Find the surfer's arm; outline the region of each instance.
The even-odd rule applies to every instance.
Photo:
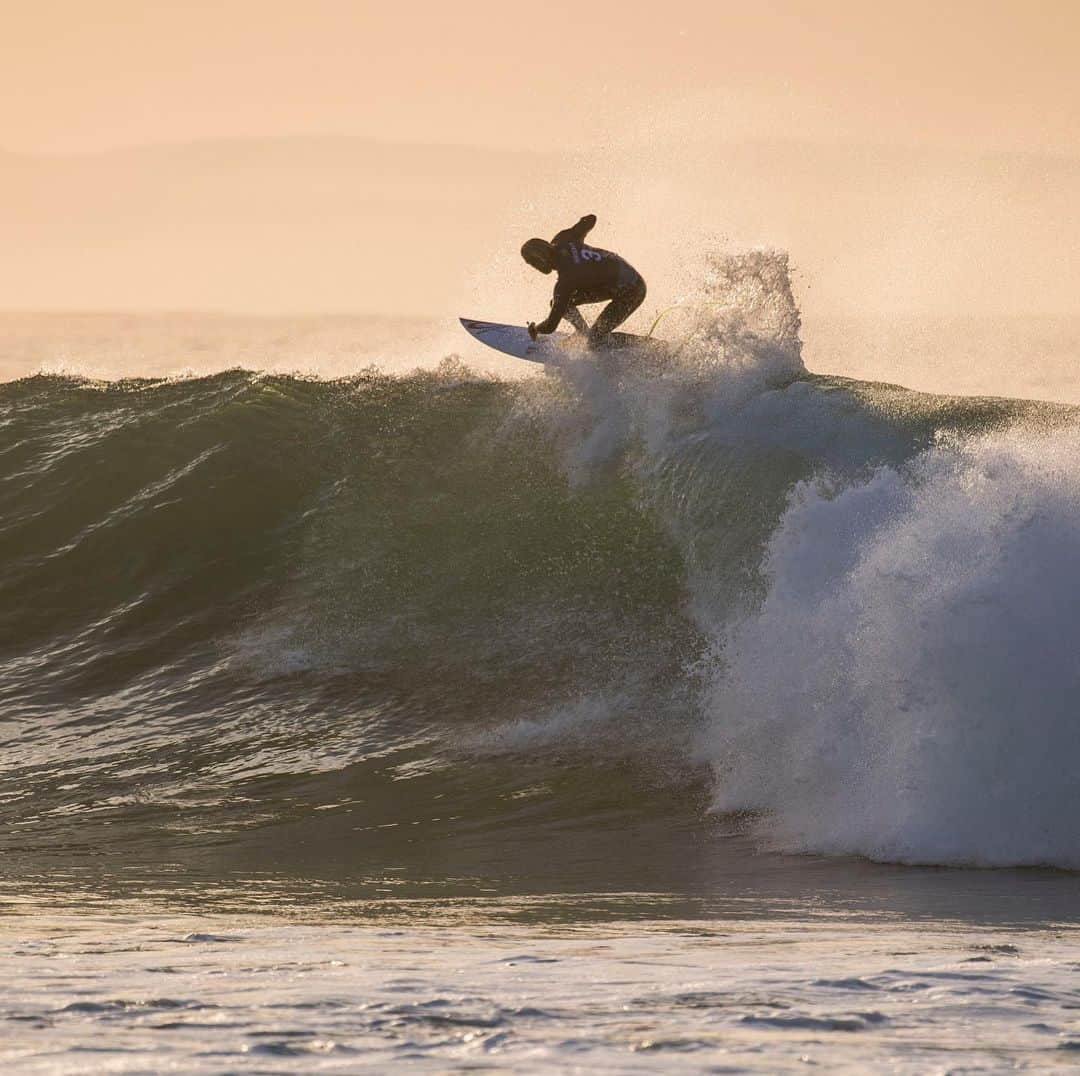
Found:
[[[588,233],[595,226],[597,219],[596,214],[589,214],[582,217],[571,230],[579,241],[583,242]]]
[[[551,241],[553,245],[558,246],[567,241],[574,241],[578,243],[583,243],[588,233],[595,225],[597,221],[595,214],[589,214],[582,217],[575,225],[556,234]]]
[[[541,323],[534,327],[537,334],[549,334],[555,331],[570,307],[571,290],[561,282],[555,287],[551,309],[548,317]]]

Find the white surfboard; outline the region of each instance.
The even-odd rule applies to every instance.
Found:
[[[532,340],[525,326],[495,323],[474,319],[460,318],[461,325],[476,339],[499,352],[518,358],[539,363],[549,363],[563,361],[577,353],[588,353],[585,338],[580,334],[563,332],[540,336],[537,340]],[[646,347],[654,351],[666,351],[664,342],[627,333],[614,332],[604,338],[600,351],[620,350],[630,347]]]
[[[558,333],[540,337],[534,341],[525,326],[495,323],[473,319],[459,318],[462,325],[475,339],[500,352],[521,359],[542,363],[550,362],[560,355],[560,343],[572,335],[567,333]]]

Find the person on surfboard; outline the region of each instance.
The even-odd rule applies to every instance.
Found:
[[[584,215],[573,227],[561,231],[549,242],[539,238],[531,238],[521,248],[522,257],[532,267],[545,274],[556,271],[558,275],[548,317],[541,324],[528,323],[530,338],[554,332],[564,317],[580,332],[587,333],[590,346],[602,345],[604,338],[627,319],[642,303],[646,295],[646,285],[640,274],[627,262],[615,253],[585,244],[585,237],[596,223],[596,215]],[[578,310],[578,304],[609,302],[590,328]]]

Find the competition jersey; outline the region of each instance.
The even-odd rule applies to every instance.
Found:
[[[541,324],[536,326],[538,332],[547,333],[554,332],[570,307],[585,303],[604,303],[631,289],[644,287],[644,282],[632,264],[608,250],[589,246],[585,241],[585,237],[596,222],[596,217],[590,213],[571,228],[563,230],[550,241],[555,250],[555,269],[559,276],[551,302],[551,312]]]
[[[595,216],[583,217],[573,228],[559,232],[551,241],[556,250],[556,270],[559,278],[554,293],[553,301],[557,307],[565,300],[567,304],[584,304],[607,301],[615,297],[619,290],[636,282],[638,274],[625,260],[615,253],[586,244],[583,239],[595,222]]]

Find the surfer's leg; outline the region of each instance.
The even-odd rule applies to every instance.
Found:
[[[589,333],[590,344],[595,345],[627,319],[643,302],[646,296],[646,286],[644,280],[639,277],[628,287],[620,291],[596,319]]]
[[[570,305],[567,310],[564,319],[572,325],[575,330],[580,333],[588,333],[590,328],[587,322],[575,305]]]

